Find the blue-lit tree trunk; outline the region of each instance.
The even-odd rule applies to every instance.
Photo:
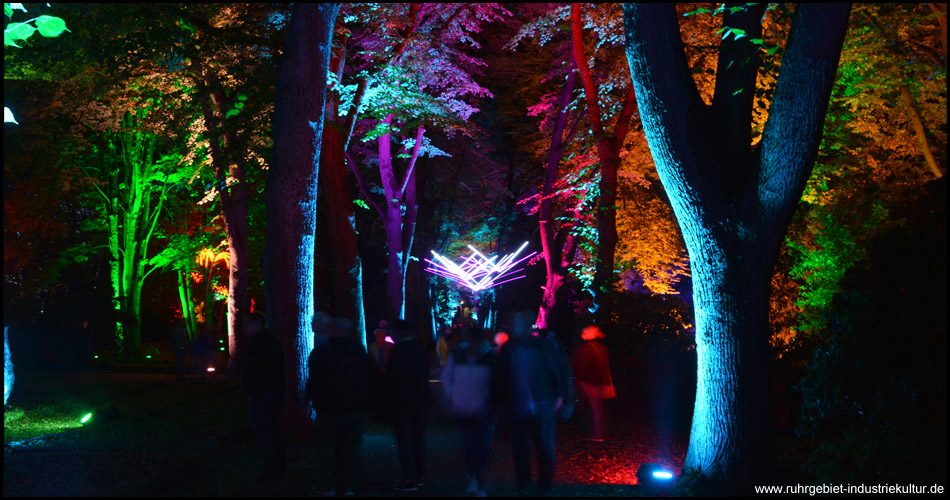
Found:
[[[4,325],[4,349],[5,353],[4,356],[5,360],[4,377],[4,406],[6,405],[14,384],[15,379],[14,374],[12,358],[8,340],[8,327]]]
[[[287,373],[287,388],[283,419],[285,433],[307,437],[309,429],[309,413],[303,401],[303,392],[307,377],[307,359],[313,347],[313,257],[319,161],[323,124],[331,39],[339,4],[296,4],[290,19],[286,44],[277,75],[274,118],[274,148],[267,180],[266,208],[267,220],[264,266],[267,315],[269,329],[281,339],[284,347]]]
[[[745,30],[744,38],[725,37],[720,47],[715,92],[712,105],[704,104],[690,75],[680,36],[677,14],[672,4],[624,4],[627,54],[643,124],[656,167],[673,206],[689,252],[694,288],[698,378],[690,441],[683,471],[698,472],[710,480],[710,492],[751,494],[750,484],[766,482],[772,461],[769,410],[768,298],[771,273],[789,222],[818,153],[824,117],[848,21],[850,4],[798,4],[761,144],[751,147],[751,116],[758,65],[758,48],[749,40],[761,38],[764,4],[725,12],[724,26]]]

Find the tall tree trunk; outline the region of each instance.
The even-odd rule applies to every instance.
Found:
[[[535,324],[542,328],[549,328],[551,316],[559,296],[558,292],[567,278],[567,269],[573,260],[574,246],[569,244],[565,253],[565,243],[568,237],[569,228],[558,228],[554,216],[554,188],[565,143],[564,135],[568,120],[568,106],[576,81],[576,74],[571,71],[559,100],[559,110],[552,133],[551,145],[549,149],[539,211],[539,224],[542,247],[542,253],[545,263],[546,279],[541,303]]]
[[[630,121],[635,112],[636,101],[633,86],[628,90],[613,130],[610,134],[605,133],[597,90],[587,63],[584,47],[580,8],[582,4],[573,2],[571,9],[572,43],[572,56],[581,78],[587,102],[588,119],[593,133],[601,168],[599,186],[600,195],[598,202],[596,216],[598,233],[597,244],[597,257],[593,282],[590,288],[593,298],[593,309],[595,313],[595,319],[604,294],[609,292],[613,278],[614,260],[618,236],[616,226],[616,206],[617,175],[620,164],[619,156],[628,131]]]
[[[772,459],[768,415],[768,303],[769,279],[788,225],[818,153],[825,113],[848,21],[850,4],[798,4],[760,149],[751,148],[751,111],[759,54],[749,39],[725,38],[720,46],[714,104],[705,106],[690,75],[682,47],[677,16],[673,4],[623,4],[628,59],[644,129],[661,180],[668,193],[688,249],[693,278],[698,371],[696,400],[684,472],[707,476],[710,493],[752,495],[751,485],[768,481]],[[761,32],[762,4],[732,12],[726,7],[724,25],[745,30],[747,35]]]
[[[303,400],[303,392],[308,375],[307,360],[313,346],[313,256],[317,187],[331,38],[334,23],[340,4],[296,4],[289,23],[286,46],[277,74],[274,119],[274,145],[271,168],[268,175],[266,201],[267,221],[264,268],[268,323],[270,330],[281,339],[284,347],[287,375],[286,403],[282,420],[286,434],[309,437],[309,411]]]
[[[378,138],[379,171],[385,195],[385,205],[373,204],[382,217],[388,248],[387,271],[387,294],[389,301],[388,314],[393,318],[405,318],[405,293],[406,273],[414,235],[418,205],[416,198],[416,183],[415,168],[422,143],[424,131],[422,124],[417,128],[416,141],[405,173],[400,180],[395,171],[391,146],[392,136],[390,129],[394,115],[390,114],[383,121],[387,128],[387,133]],[[351,168],[362,187],[364,184],[355,168]],[[362,189],[368,197],[367,189]],[[403,215],[403,205],[405,205],[405,215]]]
[[[248,190],[243,159],[241,154],[226,154],[219,145],[219,138],[225,151],[237,141],[233,131],[221,134],[222,120],[226,112],[227,104],[220,91],[210,89],[212,83],[207,79],[204,83],[209,92],[202,107],[209,138],[210,152],[227,233],[229,255],[229,274],[227,307],[229,364],[228,371],[232,376],[237,373],[242,352],[246,341],[243,324],[249,308],[248,293],[248,233],[247,206]],[[213,325],[213,301],[209,301],[209,325]],[[233,183],[229,186],[228,177],[234,178]]]
[[[346,174],[344,149],[345,145],[345,131],[341,129],[341,125],[327,120],[323,132],[323,141],[321,147],[320,183],[325,200],[325,215],[329,231],[333,302],[336,315],[354,319],[358,340],[366,348],[365,318],[362,305],[362,272],[355,228],[355,215],[353,211],[353,199]],[[329,110],[336,107],[328,103],[327,118],[336,115]]]

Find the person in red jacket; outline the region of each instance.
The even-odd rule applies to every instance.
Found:
[[[588,326],[582,332],[583,343],[576,348],[573,359],[574,372],[576,384],[584,394],[590,405],[594,423],[594,435],[587,440],[598,442],[603,442],[606,438],[606,417],[604,401],[616,395],[610,372],[608,355],[606,349],[599,341],[605,336],[597,326]]]

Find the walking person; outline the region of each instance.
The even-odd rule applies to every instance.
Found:
[[[314,348],[308,360],[309,374],[305,390],[306,400],[310,402],[315,413],[312,438],[318,451],[320,496],[333,496],[338,493],[344,496],[354,496],[359,479],[361,445],[367,411],[373,394],[376,370],[373,362],[362,346],[352,335],[353,325],[349,319],[337,318],[322,326],[327,336],[326,342]]]
[[[497,363],[497,355],[484,337],[484,331],[478,327],[471,327],[461,331],[459,347],[447,359],[441,373],[441,382],[450,403],[449,410],[456,420],[461,434],[467,472],[471,480],[467,493],[479,497],[485,497],[488,479],[491,447],[492,415],[492,379]]]
[[[243,360],[241,372],[241,386],[247,396],[247,406],[252,426],[260,442],[264,452],[264,470],[255,478],[259,480],[275,480],[283,476],[286,466],[284,444],[279,425],[280,415],[284,404],[285,382],[285,369],[283,348],[278,338],[266,328],[266,317],[260,312],[253,312],[246,317],[244,326],[246,334],[250,337]]]
[[[577,386],[581,389],[590,406],[594,424],[594,431],[592,436],[587,439],[594,442],[602,442],[606,440],[607,420],[605,408],[605,400],[615,397],[616,393],[610,373],[608,355],[606,349],[599,341],[605,336],[597,326],[588,326],[582,330],[583,343],[576,348],[573,361]]]
[[[403,480],[393,486],[398,491],[416,491],[423,486],[426,463],[426,433],[428,410],[431,398],[428,382],[429,364],[428,357],[419,342],[412,337],[408,324],[402,318],[393,322],[391,335],[395,343],[383,378],[380,399],[381,412],[386,419],[392,422],[403,476]]]
[[[509,341],[500,349],[494,389],[508,416],[513,458],[519,495],[527,495],[531,477],[531,441],[535,442],[538,453],[538,493],[543,495],[551,491],[556,465],[555,428],[557,411],[563,405],[564,387],[557,365],[557,356],[552,343],[531,335],[532,314],[525,310],[515,316]]]
[[[379,374],[384,373],[392,350],[393,344],[389,341],[391,338],[387,329],[388,324],[386,320],[380,320],[378,328],[373,331],[375,342],[369,346],[370,354],[376,365]]]

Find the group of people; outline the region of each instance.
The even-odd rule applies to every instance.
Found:
[[[607,432],[603,401],[614,393],[604,348],[597,340],[603,336],[595,326],[584,329],[584,343],[575,350],[573,368],[556,342],[532,328],[533,317],[526,312],[515,315],[508,336],[494,336],[504,345],[493,345],[483,329],[475,326],[456,328],[451,350],[441,361],[442,406],[456,420],[463,447],[470,496],[486,496],[493,428],[502,424],[510,437],[518,491],[526,496],[532,481],[531,464],[532,440],[538,452],[537,492],[543,495],[551,490],[556,466],[555,429],[558,415],[564,416],[573,406],[573,385],[575,381],[590,402],[595,426],[591,440],[604,441]],[[368,414],[373,413],[392,426],[403,478],[392,486],[399,491],[417,491],[424,486],[426,467],[426,433],[433,396],[429,386],[430,358],[405,321],[381,322],[368,353],[355,338],[351,321],[319,313],[314,318],[314,348],[309,359],[305,398],[313,410],[312,440],[319,453],[321,495],[353,495],[359,482],[360,448]],[[242,387],[248,395],[248,409],[252,424],[265,451],[264,477],[280,477],[285,467],[283,446],[278,425],[285,378],[279,340],[266,329],[263,314],[251,313],[244,327],[252,337],[241,368]]]

